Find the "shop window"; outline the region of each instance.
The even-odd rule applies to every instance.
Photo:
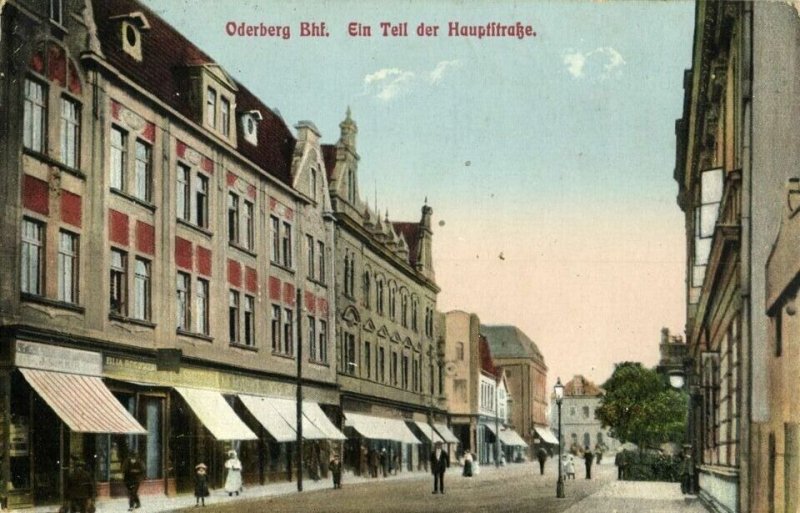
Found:
[[[22,222],[22,244],[21,267],[21,291],[28,294],[39,295],[43,295],[43,254],[44,242],[43,238],[44,228],[44,224],[40,222],[25,218]]]

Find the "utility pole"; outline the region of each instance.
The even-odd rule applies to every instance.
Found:
[[[299,287],[296,292],[297,317],[296,322],[296,333],[297,348],[296,352],[297,360],[296,393],[296,417],[297,475],[297,488],[298,492],[303,492],[303,465],[302,408],[303,399],[302,384],[302,357],[303,353],[302,348],[302,291]]]

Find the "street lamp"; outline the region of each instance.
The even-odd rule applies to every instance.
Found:
[[[561,420],[561,407],[564,395],[564,387],[561,382],[559,377],[554,387],[555,397],[558,409],[558,436],[559,440],[558,467],[558,477],[556,493],[556,498],[565,498],[563,477],[562,472],[562,443]]]

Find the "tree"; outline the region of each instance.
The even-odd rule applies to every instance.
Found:
[[[684,439],[687,411],[687,397],[685,393],[670,388],[665,378],[653,370],[647,369],[637,362],[623,362],[616,365],[612,375],[603,386],[605,391],[596,415],[605,427],[610,428],[610,434],[622,442],[633,442],[641,448],[654,447],[666,442],[680,442]]]

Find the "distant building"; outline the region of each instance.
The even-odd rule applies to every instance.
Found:
[[[596,409],[600,406],[600,402],[603,392],[598,386],[581,375],[576,375],[564,385],[564,397],[561,408],[562,422],[562,440],[565,450],[570,451],[576,454],[588,446],[593,451],[598,447],[603,447],[605,452],[615,452],[618,448],[620,442],[609,436],[607,428],[603,428],[600,421],[595,416]],[[554,413],[551,417],[551,425],[554,432],[558,433],[558,415]]]
[[[680,336],[671,335],[668,328],[662,328],[661,333],[661,337],[659,346],[660,358],[657,368],[658,372],[669,377],[671,385],[675,388],[682,388],[684,385],[684,378],[686,371],[685,367],[688,354],[688,347]]]
[[[509,325],[480,325],[481,333],[486,336],[495,365],[503,368],[508,382],[508,391],[513,400],[509,417],[510,427],[521,435],[530,448],[529,458],[532,454],[535,439],[552,438],[548,430],[547,411],[547,368],[544,358],[535,343],[523,332],[518,327]]]

